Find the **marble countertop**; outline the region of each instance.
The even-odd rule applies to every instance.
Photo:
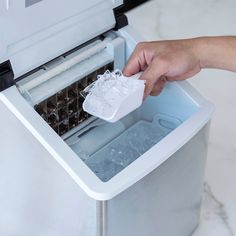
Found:
[[[209,142],[208,160],[206,170],[205,185],[200,226],[192,236],[231,236],[236,235],[236,74],[231,72],[216,70],[204,70],[190,80],[189,78],[190,83],[194,86],[207,98],[215,104],[216,110],[212,121]],[[235,12],[236,6],[236,1],[232,0],[190,0],[186,1],[180,0],[152,0],[133,10],[128,13],[129,22],[138,33],[142,36],[144,40],[161,40],[168,39],[187,38],[201,36],[226,35],[236,35],[236,16]]]

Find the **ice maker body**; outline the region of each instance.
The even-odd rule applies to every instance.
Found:
[[[198,224],[207,148],[208,129],[209,125],[208,116],[212,112],[211,107],[200,107],[193,97],[189,100],[189,92],[193,90],[186,83],[180,84],[169,84],[161,96],[148,99],[139,110],[131,114],[133,118],[126,119],[124,124],[132,126],[139,119],[149,119],[155,112],[178,116],[182,120],[181,124],[141,156],[106,182],[99,179],[95,174],[47,124],[43,119],[33,112],[33,108],[27,104],[20,94],[14,98],[16,90],[15,88],[10,89],[5,93],[10,96],[1,95],[1,113],[6,115],[1,117],[1,138],[3,146],[1,148],[1,190],[1,217],[0,224],[1,232],[6,235],[31,235],[37,233],[51,236],[68,234],[72,235],[97,236],[113,236],[134,234],[139,236],[148,235],[174,235],[178,236],[189,235]],[[15,130],[14,135],[8,133],[9,127],[7,123]],[[165,99],[175,94],[179,96],[179,99]],[[12,104],[22,109],[17,110]],[[186,107],[185,112],[180,111]]]
[[[105,235],[110,236],[129,235],[134,234],[139,236],[148,235],[175,235],[179,236],[188,235],[198,224],[205,163],[206,159],[208,124],[203,127],[199,132],[164,163],[134,184],[110,200],[100,201],[90,197],[85,192],[65,171],[43,146],[39,145],[37,140],[1,102],[1,114],[7,114],[1,118],[1,138],[2,142],[1,151],[0,182],[1,192],[0,196],[1,208],[0,227],[2,235],[41,235],[56,236],[68,235],[101,236]],[[9,137],[7,123],[10,123],[15,132]],[[155,158],[159,159],[157,151]],[[11,142],[12,148],[8,148]]]

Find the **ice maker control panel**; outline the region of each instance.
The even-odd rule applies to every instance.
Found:
[[[107,70],[112,71],[114,66],[113,62],[108,64],[91,73],[85,77],[67,87],[50,97],[45,100],[34,106],[34,108],[40,115],[60,136],[64,134],[75,127],[80,124],[84,121],[89,118],[89,114],[83,111],[82,106],[84,99],[80,94],[83,89],[96,80],[98,74],[103,74]]]

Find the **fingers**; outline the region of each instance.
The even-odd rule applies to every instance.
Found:
[[[145,85],[144,98],[151,94],[157,94],[162,87],[164,83],[164,81],[163,79],[159,81],[160,78],[165,75],[168,71],[168,64],[164,61],[156,57],[144,72],[141,77],[140,79],[144,80],[146,81]]]
[[[144,80],[146,81],[145,86],[144,98],[150,95],[158,95],[162,90],[164,86],[165,82],[162,76],[167,76],[166,80],[170,81],[174,81],[183,80],[193,76],[201,70],[198,57],[193,52],[193,48],[192,41],[186,40],[178,40],[174,41],[166,41],[139,43],[129,60],[123,72],[126,76],[130,76],[142,71],[144,71],[140,79]]]
[[[139,43],[135,49],[123,71],[124,76],[130,76],[135,74],[141,71],[144,71],[140,79],[144,80],[147,82],[145,84],[144,99],[149,95],[156,95],[160,93],[163,88],[165,81],[161,80],[159,81],[160,77],[164,75],[168,72],[168,63],[162,58],[157,56],[158,54],[156,48],[152,50],[149,49],[154,47],[150,44],[146,43]]]
[[[162,91],[167,80],[165,76],[162,76],[156,83],[153,88],[152,92],[150,94],[151,96],[155,96],[159,95]]]
[[[135,74],[141,71],[143,71],[147,68],[147,64],[145,59],[143,43],[139,43],[132,54],[128,61],[128,62],[123,71],[123,74],[126,76],[130,76]]]

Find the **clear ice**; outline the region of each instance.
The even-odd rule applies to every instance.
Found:
[[[156,125],[156,123],[152,123],[145,121],[141,120],[128,129],[115,139],[104,147],[95,153],[89,158],[85,162],[96,175],[104,182],[109,180],[125,168],[157,143],[162,139],[176,127],[174,123],[172,129],[168,129],[160,125]]]

